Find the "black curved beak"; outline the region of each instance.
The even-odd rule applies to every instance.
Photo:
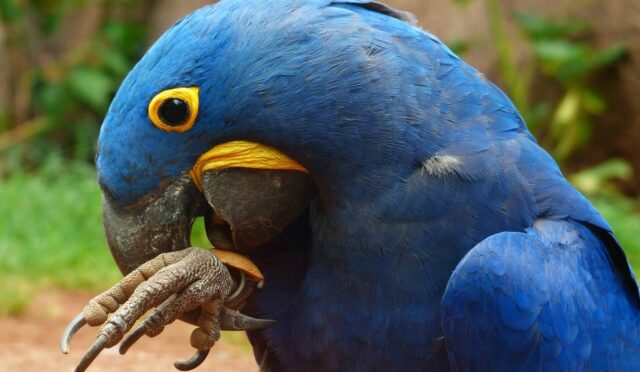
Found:
[[[215,247],[237,251],[243,254],[248,254],[276,237],[290,225],[306,210],[315,194],[315,187],[308,173],[291,170],[263,170],[243,168],[230,168],[204,173],[202,177],[203,192],[214,213],[204,217],[208,238]]]
[[[191,177],[186,173],[152,193],[128,205],[122,205],[106,193],[103,198],[103,222],[110,250],[121,271],[126,274],[161,253],[180,250],[190,247],[190,236],[192,225],[197,217],[205,216],[208,236],[214,247],[248,254],[278,235],[306,210],[315,194],[315,188],[308,173],[292,170],[263,170],[243,168],[230,168],[205,172],[202,176],[202,191],[198,189]]]
[[[170,183],[163,185],[152,193],[128,205],[122,205],[107,193],[103,193],[103,223],[109,247],[116,262],[123,274],[127,274],[139,266],[162,253],[187,249],[190,245],[190,232],[195,219],[207,210],[206,200],[186,173]]]

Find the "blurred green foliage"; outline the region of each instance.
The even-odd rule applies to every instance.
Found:
[[[602,95],[594,86],[593,79],[596,75],[622,59],[626,53],[626,49],[621,45],[614,45],[599,51],[582,39],[589,30],[588,24],[581,20],[559,20],[553,21],[531,13],[517,13],[516,19],[530,45],[534,57],[533,61],[537,64],[541,73],[557,82],[562,88],[562,97],[555,103],[544,99],[532,104],[527,96],[521,98],[521,102],[525,108],[524,114],[532,131],[539,135],[543,146],[550,149],[559,162],[565,161],[574,153],[576,149],[590,141],[594,117],[606,111],[606,102]],[[523,75],[528,81],[514,82],[522,85],[529,89],[532,85],[533,74]]]
[[[95,172],[91,166],[81,163],[65,164],[56,156],[47,159],[36,173],[16,171],[0,184],[0,215],[5,216],[0,226],[0,288],[0,313],[16,313],[25,304],[31,289],[43,286],[94,289],[100,288],[108,281],[112,282],[118,278],[117,270],[109,256],[101,225],[101,205],[99,189],[95,181]]]
[[[626,49],[621,45],[613,45],[602,50],[595,48],[589,38],[590,26],[584,19],[552,19],[530,12],[518,12],[510,16],[521,32],[519,36],[509,33],[505,15],[499,0],[482,0],[486,11],[491,39],[497,50],[500,78],[506,91],[525,119],[531,131],[560,164],[564,163],[581,147],[590,142],[594,117],[604,112],[607,107],[605,100],[594,84],[594,78],[626,56]],[[539,76],[546,78],[546,82],[560,91],[560,95],[548,94],[543,97],[533,96]],[[521,64],[516,44],[523,40],[528,58]],[[467,5],[474,0],[453,0],[460,5]],[[457,39],[455,45],[464,45],[463,51],[471,47]]]
[[[146,14],[153,1],[115,0],[67,0],[51,1],[1,0],[0,5],[0,69],[4,72],[1,89],[6,89],[7,100],[0,100],[0,216],[0,314],[19,314],[37,288],[50,287],[97,290],[111,284],[120,276],[109,254],[102,230],[100,193],[91,164],[95,151],[95,143],[101,121],[120,82],[144,51],[147,40]]]
[[[581,146],[593,145],[591,136],[594,118],[606,111],[607,105],[605,98],[595,85],[595,78],[626,56],[626,48],[620,44],[598,49],[591,43],[589,22],[579,19],[553,19],[530,12],[518,12],[508,15],[504,14],[499,0],[482,0],[485,9],[491,40],[496,47],[500,78],[506,91],[525,119],[530,130],[561,165],[567,161]],[[567,176],[570,181],[589,198],[610,224],[636,271],[640,266],[640,242],[636,237],[640,227],[640,201],[626,196],[617,187],[618,182],[631,179],[633,169],[624,159],[610,159],[602,163]],[[540,77],[546,78],[545,84],[555,87],[561,94],[534,95]],[[455,40],[454,45],[461,53],[474,47],[469,41]],[[521,63],[516,45],[523,40],[527,59]],[[507,23],[508,16],[518,28],[521,34],[509,33]],[[452,0],[464,7],[475,0]]]
[[[84,162],[63,160],[56,156],[50,156],[36,172],[16,171],[0,183],[0,216],[5,216],[0,224],[0,302],[0,315],[19,312],[26,303],[33,289],[50,286],[69,289],[103,290],[115,283],[121,276],[110,255],[102,229],[101,210],[101,193],[95,178],[95,169]],[[203,222],[199,221],[193,230],[192,241],[195,246],[210,247],[206,235]]]
[[[632,169],[626,161],[614,158],[592,167],[569,176],[569,180],[582,192],[586,195],[610,224],[636,272],[636,275],[640,274],[640,241],[637,237],[640,226],[640,200],[630,198],[623,195],[618,188],[616,181],[629,179],[632,174]]]
[[[0,4],[0,16],[5,34],[4,52],[12,77],[12,97],[26,96],[26,102],[12,101],[0,103],[0,154],[4,155],[5,160],[0,162],[0,177],[23,167],[40,164],[53,152],[77,159],[91,160],[95,151],[95,142],[101,121],[120,82],[142,53],[146,39],[146,29],[143,23],[127,15],[129,10],[139,4],[132,0],[77,0],[41,1],[3,0]],[[68,27],[60,29],[62,20],[74,14],[79,18],[90,5],[98,16],[94,25],[89,25],[91,34],[83,37],[63,34],[76,31]],[[67,37],[71,39],[78,38],[80,43],[70,48],[50,52],[51,45],[62,44]]]

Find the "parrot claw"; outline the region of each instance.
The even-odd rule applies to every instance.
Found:
[[[94,343],[87,351],[76,368],[74,372],[82,372],[86,370],[90,365],[106,346],[108,341],[108,337],[104,335],[99,335]]]
[[[236,284],[225,265],[210,251],[194,248],[189,248],[184,250],[162,254],[144,264],[129,274],[113,287],[92,299],[78,316],[73,319],[64,331],[60,341],[60,346],[63,353],[68,353],[71,340],[76,333],[87,324],[94,326],[102,325],[95,342],[83,357],[76,370],[85,371],[104,348],[116,345],[134,325],[136,321],[148,311],[155,308],[124,340],[121,344],[119,350],[122,355],[145,334],[152,337],[161,333],[166,326],[188,311],[200,308],[200,316],[197,322],[198,326],[191,335],[191,345],[198,350],[192,358],[186,361],[176,362],[175,367],[186,371],[195,368],[205,360],[209,350],[219,338],[221,330],[252,330],[261,329],[271,325],[275,321],[256,319],[227,308],[223,305],[227,301],[238,301],[236,297],[243,291],[245,282],[242,272],[240,283]]]
[[[129,348],[139,340],[145,335],[145,329],[144,324],[141,324],[123,340],[120,346],[119,351],[120,355],[125,355]]]
[[[178,361],[174,362],[174,367],[181,371],[188,371],[192,370],[196,368],[201,364],[202,364],[207,357],[211,349],[207,349],[205,350],[198,350],[190,359],[183,361]]]
[[[222,314],[221,321],[221,330],[247,331],[251,331],[263,329],[275,324],[276,320],[262,319],[254,318],[241,313],[239,311],[230,309],[225,307]]]
[[[274,324],[276,320],[260,319],[254,318],[241,313],[238,311],[224,307],[220,321],[220,329],[230,331],[252,331],[266,328]],[[141,324],[120,343],[119,353],[124,356],[130,348],[145,335],[145,328],[144,324]],[[184,363],[182,365],[187,362],[175,362],[178,363]]]
[[[76,333],[83,327],[87,324],[87,323],[82,312],[73,319],[65,329],[61,338],[60,342],[60,346],[61,350],[64,354],[68,354],[70,350],[70,344],[71,340]]]

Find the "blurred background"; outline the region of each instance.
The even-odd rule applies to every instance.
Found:
[[[150,44],[177,19],[210,1],[180,0],[0,0],[0,316],[28,317],[30,307],[51,303],[70,302],[78,312],[90,294],[112,285],[120,276],[108,253],[101,226],[100,197],[93,166],[96,139],[103,116],[121,80]],[[433,33],[507,92],[528,122],[529,128],[559,163],[571,181],[592,200],[614,228],[636,270],[640,268],[640,112],[640,0],[386,0],[390,5],[413,12],[418,17],[420,26]],[[194,231],[195,244],[208,245],[201,226]],[[50,312],[68,320],[64,306]]]

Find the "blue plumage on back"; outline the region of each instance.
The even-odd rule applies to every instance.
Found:
[[[574,221],[560,221],[541,219],[524,232],[505,232],[489,237],[473,249],[461,262],[450,280],[444,297],[443,326],[450,359],[455,370],[491,371],[502,370],[640,370],[640,359],[635,356],[640,352],[637,301],[626,289],[623,280],[612,268],[601,233]]]
[[[373,1],[283,0],[248,1],[226,0],[188,16],[161,38],[124,82],[109,116],[129,125],[106,122],[102,130],[118,132],[102,144],[98,165],[110,192],[129,201],[143,195],[165,179],[190,168],[201,153],[217,144],[239,139],[262,143],[279,149],[308,168],[319,192],[308,213],[269,247],[253,257],[267,277],[265,288],[252,297],[246,310],[256,316],[278,319],[276,326],[250,335],[258,361],[264,370],[363,370],[532,369],[580,366],[591,369],[638,367],[638,287],[621,249],[601,216],[565,179],[550,156],[537,145],[511,101],[477,71],[463,62],[435,37],[412,25],[410,16]],[[201,109],[194,131],[184,136],[155,132],[135,118],[144,114],[145,104],[160,89],[200,85]],[[110,160],[122,150],[131,155],[126,162]]]

